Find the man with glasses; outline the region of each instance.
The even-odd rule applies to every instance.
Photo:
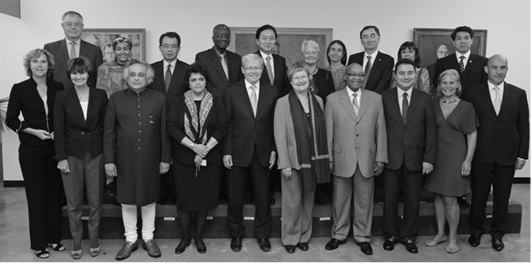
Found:
[[[64,30],[65,38],[51,43],[45,44],[44,49],[53,54],[55,62],[55,66],[53,70],[53,78],[55,81],[62,82],[66,90],[67,89],[72,88],[73,84],[66,72],[67,63],[70,59],[82,56],[88,59],[92,67],[93,74],[90,75],[87,83],[89,87],[94,88],[96,87],[97,75],[97,69],[103,62],[103,58],[101,48],[87,42],[81,39],[84,25],[83,22],[83,17],[77,12],[73,11],[69,11],[63,14],[61,24]]]

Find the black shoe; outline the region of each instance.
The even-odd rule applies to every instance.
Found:
[[[361,251],[365,254],[368,255],[372,255],[373,253],[372,248],[369,242],[361,242],[356,244],[359,246],[360,246]]]
[[[296,246],[292,245],[286,245],[285,248],[286,252],[290,254],[293,254],[295,252],[296,248]]]
[[[264,252],[269,252],[271,249],[271,244],[268,238],[258,238],[257,240],[261,250]]]
[[[340,240],[333,238],[325,245],[325,249],[328,250],[334,250],[338,248],[339,246],[339,245],[347,243],[346,242],[346,240]]]
[[[407,251],[413,254],[417,254],[418,252],[418,248],[415,243],[415,242],[411,240],[401,242],[405,245]]]
[[[118,253],[115,258],[117,260],[123,260],[127,258],[131,255],[131,253],[137,250],[138,248],[137,242],[130,242],[126,241],[121,249]]]
[[[397,240],[391,237],[390,238],[386,238],[384,243],[383,246],[384,250],[391,251],[393,250],[395,245],[397,242]]]
[[[308,251],[309,249],[309,244],[306,242],[300,242],[302,243],[298,243],[297,246],[301,251]]]
[[[470,245],[470,246],[474,247],[478,247],[480,244],[481,239],[481,235],[471,235],[468,240],[468,241]]]
[[[240,252],[242,248],[242,238],[240,237],[235,237],[233,238],[232,238],[230,246],[231,250],[235,252]]]
[[[206,253],[206,251],[207,249],[205,244],[203,240],[201,239],[203,238],[195,238],[195,242],[197,251],[202,254]]]
[[[492,245],[493,249],[499,252],[503,250],[504,248],[504,244],[502,240],[503,239],[493,238],[492,239]]]
[[[273,195],[271,195],[270,198],[270,204],[271,206],[275,205],[276,201]]]
[[[459,205],[468,206],[470,204],[466,196],[467,195],[462,195],[464,196],[457,197],[457,201]]]
[[[156,243],[155,240],[151,239],[146,241],[145,241],[143,245],[143,249],[147,251],[149,256],[155,258],[157,258],[161,256],[161,252],[160,249]]]
[[[175,253],[178,254],[180,254],[184,252],[187,246],[190,246],[191,240],[191,238],[183,238],[175,249]]]

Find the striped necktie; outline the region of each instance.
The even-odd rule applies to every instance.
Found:
[[[461,59],[459,62],[460,72],[463,73],[465,69],[464,62],[465,56],[460,56],[460,60]]]

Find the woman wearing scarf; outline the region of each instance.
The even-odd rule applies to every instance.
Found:
[[[327,144],[326,126],[324,117],[323,100],[309,91],[309,74],[303,64],[296,63],[289,69],[288,76],[293,88],[288,94],[277,101],[274,119],[274,132],[278,155],[278,166],[281,171],[282,197],[282,241],[288,253],[294,253],[297,247],[303,251],[307,251],[309,240],[312,234],[312,214],[316,184],[330,182],[329,158]]]
[[[114,52],[115,57],[114,61],[110,61],[106,62],[99,66],[98,71],[96,88],[101,89],[106,91],[108,97],[114,93],[123,89],[127,89],[127,87],[123,81],[122,75],[125,64],[131,59],[132,55],[132,42],[128,38],[122,37],[117,37],[112,43],[112,48]]]
[[[182,228],[183,236],[175,251],[176,255],[182,253],[191,242],[191,237],[189,230],[191,215],[196,213],[196,231],[194,239],[198,253],[206,253],[206,246],[202,239],[202,232],[208,211],[217,207],[218,203],[222,153],[220,147],[216,147],[226,133],[226,118],[225,109],[220,99],[214,96],[205,89],[209,78],[206,68],[200,64],[194,63],[185,72],[185,77],[189,82],[190,90],[175,99],[169,99],[168,122],[168,132],[172,139],[172,156],[175,167],[175,181],[177,197],[177,209]]]

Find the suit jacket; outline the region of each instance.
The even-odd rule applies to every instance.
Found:
[[[364,177],[370,177],[374,176],[374,172],[375,162],[380,162],[387,163],[388,159],[387,152],[387,140],[386,125],[382,100],[382,96],[374,92],[367,90],[362,90],[358,115],[356,116],[354,110],[352,101],[348,95],[347,88],[328,95],[327,100],[325,114],[330,159],[334,164],[332,173],[337,176],[342,177],[352,177],[358,165],[361,172]]]
[[[377,56],[371,61],[372,65],[368,78],[366,81],[365,89],[380,93],[384,91],[388,90],[391,84],[392,75],[394,64],[394,59],[390,56],[386,54],[379,51]],[[351,55],[348,60],[348,65],[356,63],[363,66],[364,51],[356,54]]]
[[[398,169],[404,161],[407,168],[412,171],[417,171],[422,170],[422,162],[435,164],[436,140],[436,132],[437,128],[434,109],[429,95],[424,92],[412,88],[412,92],[409,104],[408,112],[405,123],[404,123],[398,101],[397,87],[382,93],[382,97],[384,108],[387,132],[388,163],[386,168],[391,169]]]
[[[300,170],[301,168],[297,153],[297,144],[295,134],[295,130],[289,100],[289,95],[286,95],[277,100],[274,116],[274,135],[276,147],[278,154],[278,169],[281,170],[285,168],[290,168]],[[323,101],[319,96],[316,96],[320,108],[324,110]]]
[[[55,159],[59,161],[66,159],[71,156],[82,159],[88,149],[92,157],[96,157],[103,152],[103,126],[106,107],[108,99],[105,91],[98,89],[91,89],[89,95],[89,100],[87,110],[87,119],[85,120],[78,96],[74,87],[68,90],[62,91],[57,94],[54,107],[54,123],[55,137],[54,139],[56,152]]]
[[[477,145],[473,161],[487,164],[496,162],[501,165],[515,165],[517,157],[524,159],[528,159],[529,144],[529,111],[526,91],[508,83],[504,84],[503,98],[499,114],[496,115],[490,96],[488,85],[486,82],[470,89],[470,93],[475,95],[469,98],[476,111],[480,125],[477,131]]]
[[[435,67],[434,74],[432,81],[436,88],[438,84],[438,78],[440,74],[444,71],[448,69],[454,69],[458,71],[460,75],[460,81],[462,89],[461,98],[465,100],[469,101],[470,97],[469,90],[473,87],[478,85],[482,83],[486,83],[488,79],[487,73],[485,72],[484,67],[487,65],[488,59],[485,57],[471,53],[465,69],[463,73],[461,73],[458,60],[457,59],[455,53],[454,53],[443,58],[437,60]]]
[[[249,166],[254,155],[255,147],[261,165],[268,168],[271,152],[276,151],[273,134],[273,121],[275,105],[278,95],[277,88],[262,81],[260,82],[260,86],[256,117],[254,116],[244,80],[242,80],[230,86],[225,90],[223,99],[226,110],[228,122],[228,130],[223,142],[223,155],[232,155],[232,160],[234,165],[244,167]]]
[[[179,60],[177,60],[172,76],[168,90],[166,91],[164,79],[164,74],[167,69],[164,69],[163,60],[151,64],[155,72],[155,76],[153,81],[150,85],[151,89],[158,91],[166,95],[170,99],[175,98],[184,94],[189,88],[188,80],[185,79],[185,70],[190,65],[186,63]]]
[[[69,78],[66,69],[69,58],[70,49],[65,39],[62,39],[55,42],[45,44],[44,49],[53,54],[55,63],[52,75],[54,80],[63,83],[65,89],[73,88],[73,84]],[[83,56],[89,60],[92,66],[93,73],[89,76],[87,83],[89,87],[96,88],[96,85],[98,68],[103,62],[102,52],[100,48],[81,39],[80,46],[79,56]]]
[[[278,95],[281,96],[288,94],[291,87],[290,83],[287,77],[287,72],[286,61],[284,57],[275,54],[271,54],[273,58],[274,70],[274,81],[273,86],[275,86],[279,92]],[[264,67],[260,81],[269,84],[271,83],[268,73],[266,65],[266,61],[264,59]],[[255,53],[261,57],[260,50]]]
[[[228,69],[228,79],[224,71],[219,57],[214,47],[213,48],[203,51],[197,54],[195,59],[196,63],[199,63],[206,67],[209,73],[210,79],[207,85],[207,90],[217,97],[222,98],[224,89],[230,85],[243,79],[243,75],[241,65],[242,60],[241,56],[226,49],[226,61]]]

